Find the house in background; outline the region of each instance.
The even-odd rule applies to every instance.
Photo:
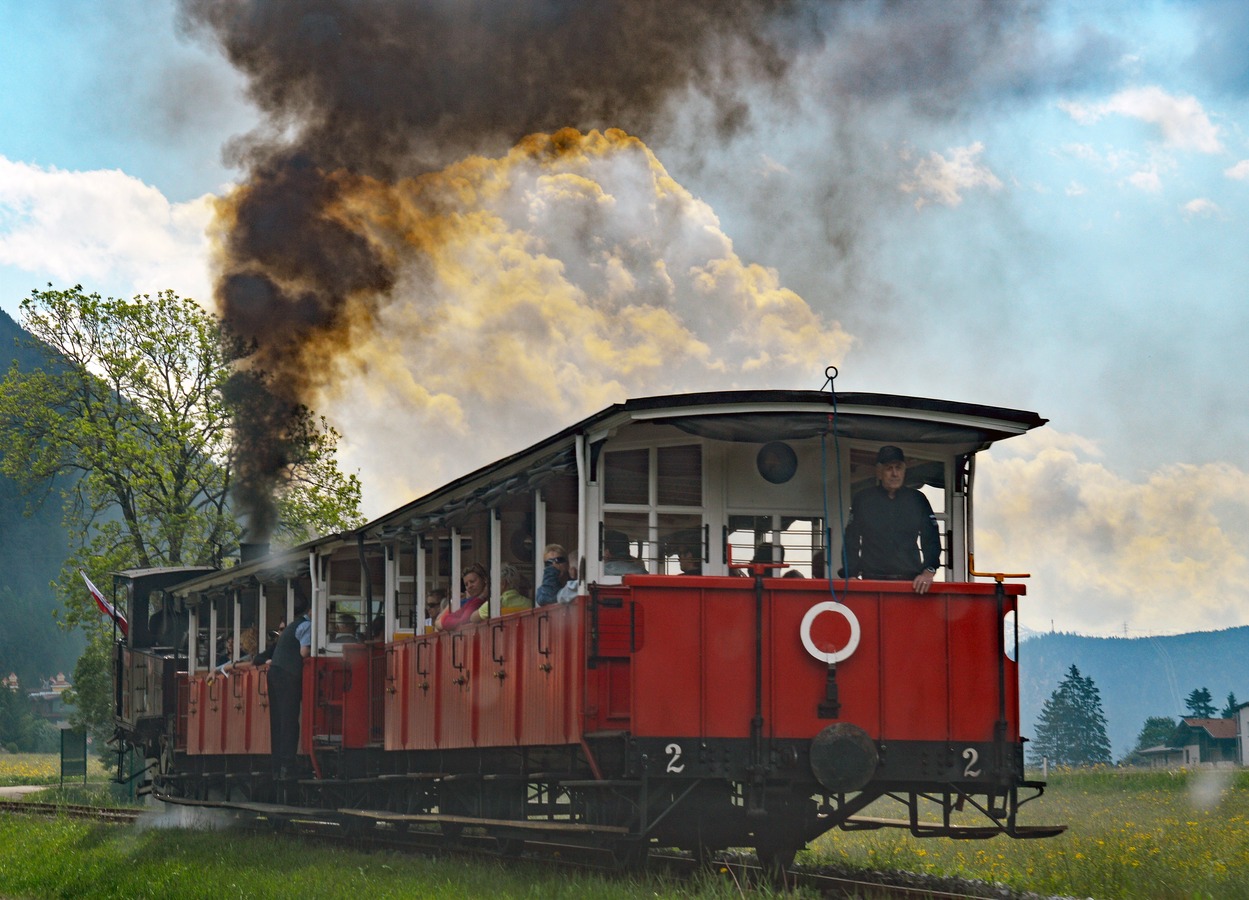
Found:
[[[63,673],[59,673],[54,677],[47,680],[41,685],[41,690],[28,693],[33,713],[58,728],[68,728],[68,718],[74,707],[65,702],[63,695],[71,686]]]
[[[1178,749],[1183,754],[1178,761],[1180,765],[1191,766],[1202,764],[1242,764],[1238,737],[1240,716],[1235,719],[1191,718],[1182,718],[1171,741],[1171,748]]]
[[[1185,764],[1185,749],[1181,747],[1173,747],[1164,745],[1157,746],[1135,751],[1134,756],[1139,757],[1148,768],[1169,769],[1177,768]]]
[[[1249,767],[1249,702],[1238,704],[1235,710],[1234,721],[1236,728],[1238,751],[1237,759],[1240,765]]]

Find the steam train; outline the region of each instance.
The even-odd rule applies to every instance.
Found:
[[[974,571],[973,498],[976,453],[1045,423],[1036,413],[931,399],[825,390],[694,393],[621,402],[353,530],[278,551],[255,547],[230,568],[132,571],[115,575],[115,597],[132,622],[115,655],[117,744],[141,759],[145,792],[168,803],[219,806],[282,822],[305,814],[373,828],[379,823],[493,837],[505,851],[530,840],[602,848],[635,863],[652,847],[682,848],[704,856],[729,848],[753,848],[767,865],[783,868],[806,843],[830,829],[902,827],[919,836],[1041,838],[1062,828],[1021,823],[1019,809],[1045,789],[1025,776],[1019,722],[1016,607],[1024,589],[1015,575]],[[915,593],[910,582],[839,578],[842,534],[853,493],[874,483],[876,452],[883,443],[905,449],[908,483],[929,497],[940,526],[943,564],[929,593]],[[303,668],[298,773],[276,778],[271,760],[267,669],[242,666],[226,677],[217,663],[242,655],[240,638],[253,628],[263,651],[299,599],[311,601],[312,646]],[[500,616],[500,567],[508,563],[536,585],[550,544],[573,549],[577,576],[573,600]],[[427,599],[440,589],[459,599],[461,571],[475,562],[490,571],[490,617],[449,632],[433,631],[427,622]],[[613,576],[605,543],[622,535],[640,572]],[[877,816],[882,799],[897,812]]]

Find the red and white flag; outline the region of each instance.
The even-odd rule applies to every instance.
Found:
[[[128,634],[128,623],[124,615],[109,602],[81,569],[80,574],[101,612],[111,617],[117,624],[123,636]]]

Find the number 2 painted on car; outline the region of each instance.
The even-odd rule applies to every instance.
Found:
[[[666,772],[678,773],[682,772],[685,767],[683,763],[679,765],[677,764],[680,759],[682,754],[682,750],[680,745],[676,743],[670,743],[665,748],[665,753],[671,757],[666,768]]]

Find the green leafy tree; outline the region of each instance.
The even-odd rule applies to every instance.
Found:
[[[1162,716],[1150,716],[1145,721],[1132,750],[1122,761],[1127,764],[1136,764],[1144,761],[1144,757],[1140,755],[1141,751],[1151,748],[1169,745],[1177,727],[1177,723],[1173,718]]]
[[[1035,765],[1044,759],[1055,765],[1084,766],[1111,762],[1110,744],[1106,731],[1106,721],[1102,708],[1099,692],[1091,678],[1081,676],[1076,666],[1072,664],[1067,675],[1044,704],[1037,721],[1035,737],[1029,749]]]
[[[75,691],[80,720],[92,726],[97,741],[110,720],[106,662],[112,627],[106,627],[76,571],[83,568],[106,593],[111,583],[104,573],[133,567],[223,564],[237,547],[242,529],[232,510],[230,494],[238,461],[232,441],[232,409],[223,390],[231,373],[220,321],[193,302],[170,291],[123,300],[85,293],[81,286],[61,291],[35,291],[21,303],[21,321],[46,359],[43,366],[12,367],[0,383],[0,470],[30,490],[45,488],[58,475],[72,475],[64,494],[64,523],[73,549],[57,584],[66,627],[82,627],[91,643],[75,672]],[[359,524],[360,482],[355,475],[343,475],[336,463],[338,433],[308,413],[305,439],[292,455],[276,503],[281,516],[273,539],[297,542],[312,534],[343,530]]]
[[[1190,692],[1185,702],[1190,717],[1199,718],[1215,718],[1215,710],[1211,693],[1207,688],[1203,687]]]
[[[49,723],[35,715],[30,701],[25,691],[12,691],[6,688],[0,688],[0,746],[11,752],[36,752],[43,753],[55,751],[59,745],[58,731]]]
[[[1224,707],[1220,713],[1220,717],[1230,719],[1236,716],[1237,707],[1239,704],[1234,693],[1229,691]]]

